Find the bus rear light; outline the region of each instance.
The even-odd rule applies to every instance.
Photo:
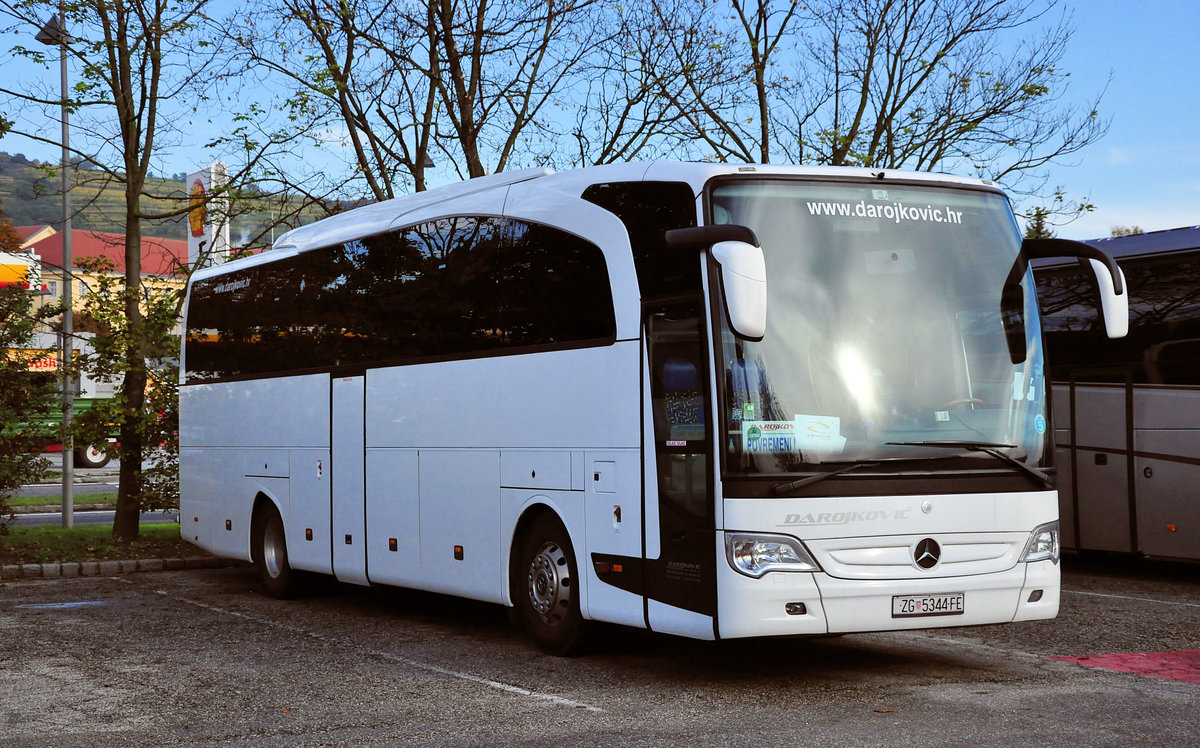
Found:
[[[398,542],[397,538],[388,538],[388,547],[389,551],[394,552],[398,551]]]
[[[1176,532],[1177,530],[1177,526],[1173,524],[1167,524],[1166,528],[1168,532]]]
[[[306,528],[305,533],[305,538],[308,542],[313,540],[313,530],[310,528]]]
[[[232,521],[227,519],[225,522],[225,528],[228,532],[232,530]]]
[[[464,547],[460,545],[453,546],[453,551],[454,559],[460,561],[464,560]]]

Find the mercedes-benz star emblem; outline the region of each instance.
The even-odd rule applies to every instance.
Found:
[[[917,543],[913,552],[914,560],[917,566],[922,569],[928,570],[933,568],[939,564],[941,550],[939,544],[931,538],[925,538]]]

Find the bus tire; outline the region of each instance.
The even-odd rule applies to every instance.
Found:
[[[256,536],[253,556],[263,585],[268,594],[279,599],[289,599],[298,596],[303,590],[303,574],[292,569],[289,564],[284,526],[279,514],[273,506],[264,511],[264,515],[257,524],[259,531]]]
[[[518,561],[514,569],[513,592],[515,605],[520,621],[542,651],[552,655],[563,656],[580,653],[585,641],[585,624],[580,611],[578,572],[572,545],[565,529],[554,515],[547,513],[536,518],[521,537]]]
[[[111,458],[105,451],[94,445],[90,444],[86,444],[75,449],[73,454],[75,467],[86,468],[99,468],[103,467],[109,463]]]

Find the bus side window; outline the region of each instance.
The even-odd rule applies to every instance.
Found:
[[[647,313],[646,328],[651,370],[651,394],[655,420],[655,437],[660,495],[665,504],[675,507],[693,518],[690,522],[708,519],[708,455],[706,390],[699,372],[703,371],[698,310],[695,304],[681,304],[661,311]]]
[[[681,440],[702,439],[704,435],[704,423],[705,411],[700,391],[698,373],[694,363],[672,357],[665,362],[662,374],[666,418],[671,440]]]

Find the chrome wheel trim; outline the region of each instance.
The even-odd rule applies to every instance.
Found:
[[[532,560],[527,576],[528,586],[528,595],[531,606],[544,622],[554,624],[562,620],[570,609],[571,597],[571,585],[569,567],[565,553],[559,544],[546,541]]]

